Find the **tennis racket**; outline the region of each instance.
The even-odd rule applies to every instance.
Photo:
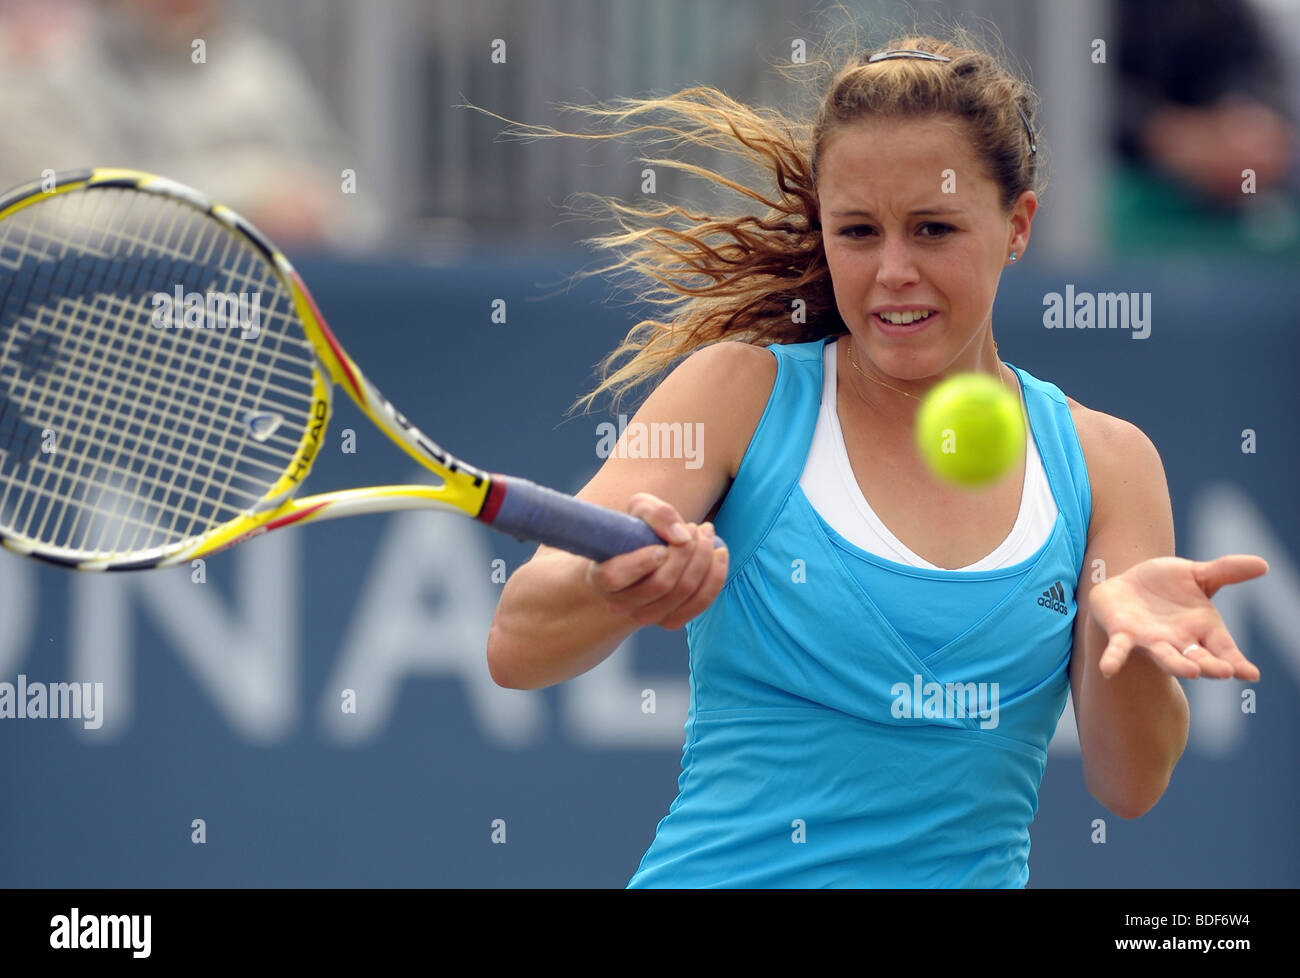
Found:
[[[208,555],[280,527],[350,515],[423,508],[457,512],[520,539],[540,542],[599,561],[662,541],[644,521],[511,476],[485,473],[455,458],[417,429],[371,384],[335,339],[295,270],[279,251],[239,214],[172,180],[131,170],[97,169],[54,174],[53,183],[36,181],[0,196],[0,540],[9,550],[80,570],[131,570],[165,567]],[[295,499],[324,443],[334,384],[342,387],[375,426],[440,479],[440,484],[363,487]]]

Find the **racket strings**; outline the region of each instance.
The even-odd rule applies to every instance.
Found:
[[[156,355],[146,362],[149,377],[160,372],[159,383],[154,385],[155,401],[164,415],[170,415],[178,425],[188,425],[190,435],[206,434],[210,438],[214,433],[210,427],[206,432],[200,432],[195,420],[204,416],[187,410],[187,406],[174,400],[168,401],[163,395],[178,388],[168,384],[171,374],[188,374],[192,380],[203,379],[205,395],[215,376],[213,365],[191,360],[179,365],[174,372],[159,364],[157,354],[163,352],[159,346],[148,351]],[[207,484],[200,493],[189,489],[197,470],[194,466],[185,471],[173,465],[171,482],[165,485],[156,479],[151,487],[156,495],[160,490],[170,497],[180,494],[180,512],[184,512],[200,521],[211,515],[211,481],[215,474],[207,465]],[[217,260],[224,268],[231,265],[230,249],[235,239],[231,235],[217,232],[215,223],[207,222],[200,233],[206,235],[207,251],[201,252],[197,246],[189,249],[197,254],[201,263]],[[173,441],[165,435],[154,440],[153,453],[155,460],[166,456],[166,445]],[[112,551],[129,551],[139,549],[136,540],[122,541],[119,536],[109,547]],[[211,241],[218,236],[224,240],[227,253],[217,258],[211,254]],[[162,512],[156,511],[154,530],[162,521]],[[105,549],[105,540],[97,541],[96,549]],[[169,528],[175,530],[177,521],[174,514]],[[205,244],[202,236],[198,244]],[[244,499],[245,504],[254,500]],[[153,405],[141,405],[149,409]],[[230,488],[227,479],[226,491]]]
[[[104,504],[110,484],[120,492],[122,488],[122,481],[119,473],[109,472],[107,480],[101,475],[100,482],[109,484],[100,486],[101,490],[97,501],[93,504],[85,493],[80,497],[83,507],[77,514],[78,518],[86,516],[88,512],[98,512],[102,515],[106,512]],[[78,317],[70,316],[65,306],[56,310],[54,320],[67,326],[66,333],[76,336],[76,326],[85,324],[102,325],[109,320],[108,317],[96,316],[92,313],[90,319],[83,321]],[[111,511],[116,511],[122,517],[115,522],[101,519],[100,524],[101,530],[111,525],[117,525],[120,531],[131,525],[138,525],[138,521],[134,519],[130,506],[124,507],[121,501],[115,500]],[[78,461],[75,484],[83,490],[89,488],[84,481],[86,463],[94,460],[88,459],[88,452],[73,452]],[[30,519],[38,510],[34,508],[28,510],[28,521],[19,529],[28,537],[35,535],[43,539],[44,524],[33,533]],[[66,383],[60,384],[50,383],[47,388],[47,393],[56,395],[55,408],[62,407],[57,402],[57,395],[61,389],[69,387]],[[51,470],[46,468],[42,481],[36,488],[46,492],[49,488],[49,478]],[[100,432],[87,431],[83,424],[80,431],[73,431],[74,436],[80,434],[92,435]],[[102,443],[91,437],[87,449]],[[45,507],[43,511],[47,517],[53,511],[53,507]],[[103,345],[104,337],[96,335],[95,340]],[[82,382],[79,389],[84,389],[90,386]],[[66,268],[74,266],[66,263],[60,267]],[[102,547],[104,541],[100,540],[97,547]],[[114,268],[119,270],[125,266],[119,265]],[[68,509],[64,508],[63,515],[67,515]],[[86,222],[94,227],[94,221]],[[86,420],[84,413],[80,420]],[[129,258],[129,252],[134,249],[127,249]],[[80,444],[73,447],[80,448]]]
[[[104,430],[98,430],[91,424],[92,416],[87,412],[78,419],[83,422],[70,434],[83,439],[83,444],[73,444],[73,453],[79,459],[78,470],[74,479],[76,485],[85,488],[86,463],[94,464],[103,458],[102,450],[97,458],[90,458],[90,450],[103,446],[117,448],[112,443],[112,435],[121,428],[112,427],[111,419],[105,421]],[[77,304],[77,300],[65,300],[55,316],[56,321],[63,323],[72,328],[67,331],[72,336],[76,335],[75,326],[84,323],[102,326],[112,320],[112,314],[123,315],[125,310],[108,310],[108,315],[97,315],[98,309],[87,307],[77,310],[68,310],[68,303]],[[89,513],[97,512],[102,516],[106,511],[107,485],[103,485],[97,500],[92,505],[87,497],[83,497],[84,507],[76,513],[72,529],[74,534],[80,523]],[[113,542],[112,550],[123,548],[121,533],[129,526],[135,526],[138,532],[141,524],[133,518],[130,505],[124,508],[121,500],[115,500],[111,510],[120,512],[123,517],[115,522],[119,530],[119,538]],[[82,334],[87,336],[89,345],[88,354],[98,345],[104,362],[111,356],[111,348],[107,342],[111,337],[104,336],[102,328],[90,341],[88,331]],[[33,532],[29,524],[21,528],[25,534],[40,539],[48,539],[46,527],[50,514],[54,512],[54,507],[44,507],[45,519]],[[101,371],[90,385],[82,384],[80,389],[104,390]],[[120,491],[122,483],[118,473],[110,468],[107,481]],[[104,549],[106,533],[101,532],[101,539],[93,542],[93,549]],[[55,537],[70,509],[65,507],[55,528]],[[101,531],[113,525],[113,521],[100,519]],[[174,213],[171,225],[176,224]],[[45,489],[47,485],[43,483],[40,488]],[[98,405],[102,408],[103,398]],[[111,297],[106,301],[115,301]],[[156,234],[157,228],[151,230]],[[128,388],[121,393],[127,393]]]
[[[0,272],[6,279],[0,297],[0,527],[38,544],[100,556],[143,552],[194,537],[255,507],[292,461],[311,415],[313,359],[289,296],[265,259],[242,236],[184,202],[125,188],[70,192],[37,202],[0,223]],[[156,293],[179,293],[259,298],[259,332],[245,336],[239,326],[160,329],[153,323]],[[276,430],[253,437],[253,417],[279,422]]]
[[[215,264],[231,273],[232,280],[223,291],[247,292],[252,286],[267,284],[260,281],[250,281],[249,273],[260,272],[263,279],[267,278],[268,269],[239,238],[214,221],[203,221],[200,225],[200,239],[192,249],[198,256],[200,265]],[[173,513],[172,527],[176,522],[176,516],[193,514],[202,501],[231,495],[233,479],[239,471],[237,466],[228,466],[224,480],[218,466],[208,466],[197,492],[193,489],[194,479],[173,480],[168,489],[182,494],[181,506]],[[282,449],[268,474],[264,472],[253,494],[234,492],[239,511],[247,508],[277,476],[286,452],[290,458],[296,446],[292,440],[280,443]],[[187,412],[185,404],[173,403],[168,406],[173,416],[188,424],[192,435],[210,439],[216,434],[211,427],[201,424],[206,412]],[[226,376],[221,373],[223,365],[208,363],[204,389],[205,395]],[[254,372],[238,371],[229,376],[235,381],[239,397],[247,393],[247,382]],[[241,452],[258,443],[250,442],[241,428],[235,445]],[[192,359],[181,356],[182,365],[199,369],[191,371],[197,376],[202,374],[202,364],[195,365]],[[193,347],[182,347],[172,351],[174,356],[190,352]],[[218,513],[220,521],[230,518],[234,513]],[[299,375],[308,364],[299,357]],[[278,282],[271,277],[269,284],[279,293]],[[155,454],[167,439],[156,441]],[[212,252],[214,245],[223,249],[219,255]],[[207,510],[199,510],[198,517],[208,516]],[[228,429],[223,438],[228,441],[232,435]],[[302,407],[305,413],[308,398],[304,397]],[[173,471],[179,476],[185,475],[179,468]]]

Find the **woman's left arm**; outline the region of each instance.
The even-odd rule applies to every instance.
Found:
[[[1268,567],[1261,557],[1235,554],[1207,562],[1174,557],[1174,527],[1169,493],[1161,459],[1150,439],[1131,423],[1084,408],[1078,423],[1094,499],[1086,553],[1075,595],[1078,606],[1070,668],[1070,681],[1087,788],[1099,802],[1123,818],[1137,818],[1151,809],[1162,795],[1187,742],[1190,709],[1176,677],[1258,679],[1259,671],[1241,654],[1210,599],[1221,586],[1263,575]]]

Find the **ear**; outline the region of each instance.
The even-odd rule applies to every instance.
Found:
[[[1035,191],[1027,190],[1021,193],[1015,202],[1009,215],[1010,235],[1006,249],[1007,254],[1014,252],[1023,257],[1026,252],[1031,230],[1031,226],[1038,206],[1038,199]]]

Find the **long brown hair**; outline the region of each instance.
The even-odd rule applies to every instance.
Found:
[[[601,364],[600,384],[574,404],[589,407],[598,396],[609,391],[616,403],[630,390],[698,348],[726,339],[763,345],[807,341],[847,331],[837,309],[823,245],[817,195],[818,159],[831,133],[862,119],[950,115],[964,121],[972,148],[1000,189],[1001,201],[1008,212],[1023,190],[1042,190],[1041,152],[1031,153],[1030,132],[1039,104],[1033,89],[992,52],[961,29],[953,29],[951,41],[917,34],[895,38],[879,50],[917,50],[942,55],[951,60],[888,59],[870,63],[860,48],[831,62],[825,55],[811,64],[823,74],[816,111],[796,118],[771,107],[748,107],[713,87],[691,86],[674,94],[565,108],[586,115],[601,132],[579,133],[513,123],[506,133],[525,139],[561,136],[591,139],[632,138],[652,145],[719,150],[758,171],[758,179],[742,181],[672,155],[646,158],[643,162],[694,175],[741,197],[751,213],[707,213],[672,204],[631,204],[612,198],[595,198],[599,208],[617,224],[617,230],[587,240],[618,257],[591,272],[629,281],[637,300],[655,307],[659,315],[639,321]]]

